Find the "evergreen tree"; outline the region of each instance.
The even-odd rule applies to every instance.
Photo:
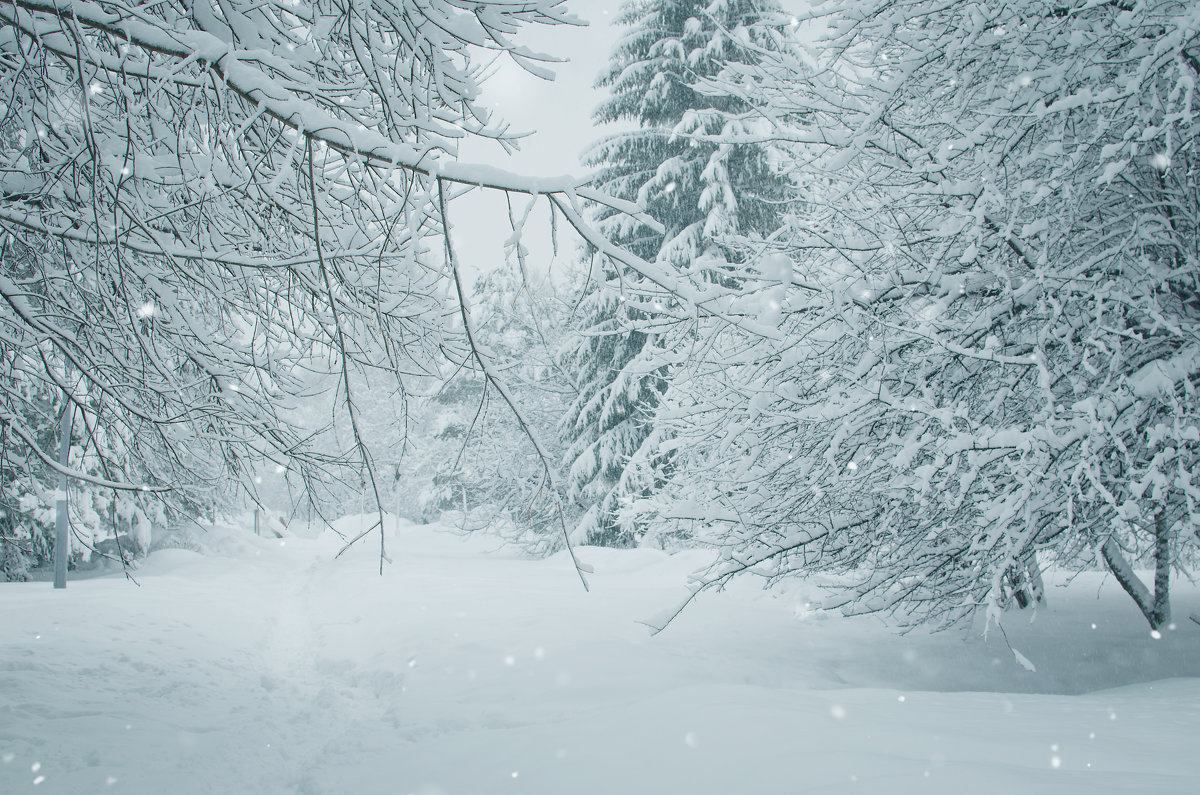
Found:
[[[645,260],[657,260],[702,280],[726,280],[723,263],[738,262],[739,254],[721,243],[734,234],[770,233],[777,225],[785,187],[771,167],[767,148],[760,144],[728,142],[746,131],[739,117],[747,107],[735,97],[713,92],[706,82],[733,64],[754,65],[760,53],[784,47],[784,16],[772,0],[638,0],[626,4],[619,21],[631,28],[617,46],[597,85],[612,92],[593,114],[598,123],[634,122],[637,129],[603,138],[583,156],[586,164],[597,168],[596,186],[616,197],[641,203],[664,227],[662,234],[604,209],[597,220],[612,240]],[[665,368],[659,363],[660,339],[653,333],[653,319],[625,303],[625,288],[638,279],[633,273],[610,270],[601,274],[582,302],[582,333],[566,357],[579,391],[563,423],[572,497],[589,508],[577,533],[593,543],[627,545],[636,541],[637,529],[618,518],[622,504],[653,489],[667,463],[659,452],[652,414],[666,388]],[[712,142],[720,134],[726,143]]]

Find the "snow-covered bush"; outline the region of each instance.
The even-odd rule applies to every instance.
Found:
[[[771,54],[761,68],[727,73],[720,83],[773,118],[804,196],[758,266],[763,312],[779,332],[754,339],[724,324],[708,339],[705,375],[673,382],[668,411],[680,442],[699,452],[641,512],[662,523],[708,523],[726,553],[704,582],[714,586],[743,571],[777,578],[821,568],[855,573],[841,601],[851,611],[885,610],[944,625],[1005,605],[1014,591],[1036,589],[1038,565],[1108,566],[1155,628],[1169,622],[1169,574],[1194,562],[1200,530],[1195,474],[1200,463],[1200,346],[1200,109],[1200,19],[1193,4],[1163,0],[1129,3],[928,3],[860,0],[821,13],[829,32],[817,79],[794,79],[811,65],[787,53]],[[1156,568],[1153,590],[1131,571],[1142,560]],[[778,309],[768,306],[778,285],[786,289]]]
[[[467,530],[487,526],[534,552],[548,552],[562,547],[562,525],[576,518],[557,483],[547,481],[545,467],[527,437],[531,433],[556,460],[561,454],[554,431],[571,395],[569,380],[554,357],[572,307],[549,280],[526,280],[520,270],[501,267],[478,278],[473,293],[479,298],[473,309],[481,345],[502,377],[511,396],[522,406],[521,418],[512,413],[488,383],[467,369],[440,380],[432,394],[414,400],[407,443],[410,448],[395,487],[415,500],[419,518],[430,522],[447,514]]]

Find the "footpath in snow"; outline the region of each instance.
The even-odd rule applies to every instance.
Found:
[[[656,638],[640,622],[680,600],[687,574],[706,562],[705,554],[585,549],[579,553],[596,570],[586,594],[563,556],[534,562],[486,537],[461,538],[441,528],[399,523],[388,528],[390,564],[380,577],[370,540],[335,561],[337,537],[258,539],[244,531],[214,531],[215,554],[159,551],[137,572],[140,588],[115,575],[75,581],[57,593],[45,582],[0,585],[0,793],[392,795],[806,795],[810,793],[1081,793],[1200,793],[1200,628],[1186,621],[1154,640],[1124,593],[1097,574],[1054,588],[1036,620],[1012,613],[1001,633],[896,633],[874,617],[847,618],[811,609],[818,592],[804,583],[766,594],[750,582],[702,598]],[[1200,611],[1200,591],[1182,584],[1174,600],[1177,616]],[[362,520],[350,517],[338,526],[352,533]],[[1015,648],[1036,670],[1019,665]]]

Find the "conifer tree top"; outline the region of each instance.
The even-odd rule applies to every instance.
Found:
[[[777,226],[779,205],[787,188],[770,167],[766,146],[757,145],[717,145],[716,136],[740,132],[738,118],[750,109],[737,97],[709,90],[705,82],[732,65],[756,65],[763,52],[786,47],[786,17],[774,0],[634,0],[625,5],[617,21],[628,26],[596,84],[611,91],[593,114],[597,123],[634,122],[638,129],[604,137],[583,155],[584,163],[598,168],[594,184],[615,196],[640,203],[667,231],[661,235],[603,209],[598,216],[611,239],[646,260],[663,258],[684,269],[723,238],[740,233],[767,233]]]
[[[743,61],[747,58],[739,38],[759,46],[771,47],[771,42],[757,25],[783,12],[772,0],[630,0],[623,7],[616,22],[631,27],[614,49],[609,65],[596,82],[597,87],[610,89],[612,97],[600,103],[593,115],[597,122],[608,123],[623,119],[636,121],[642,127],[673,126],[688,108],[714,107],[718,101],[698,94],[692,86],[700,79],[714,77],[726,63]]]

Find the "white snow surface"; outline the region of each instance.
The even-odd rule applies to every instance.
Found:
[[[377,538],[335,560],[336,536],[256,538],[245,528],[215,528],[209,555],[171,549],[155,553],[137,573],[140,588],[115,575],[74,581],[62,592],[43,582],[0,585],[0,793],[17,793],[393,793],[421,795],[606,795],[866,793],[1200,793],[1200,628],[1185,618],[1200,607],[1197,588],[1180,585],[1173,603],[1180,623],[1155,640],[1125,594],[1098,574],[1057,582],[1034,622],[1023,613],[1008,615],[1004,632],[896,633],[875,616],[850,618],[812,609],[821,592],[806,582],[764,593],[750,580],[698,600],[658,637],[639,623],[679,600],[688,574],[708,561],[706,554],[582,548],[579,556],[596,570],[586,594],[564,556],[533,561],[485,536],[463,538],[442,528],[391,521],[387,539],[393,563],[377,574]],[[365,520],[352,516],[337,525],[351,533]]]

